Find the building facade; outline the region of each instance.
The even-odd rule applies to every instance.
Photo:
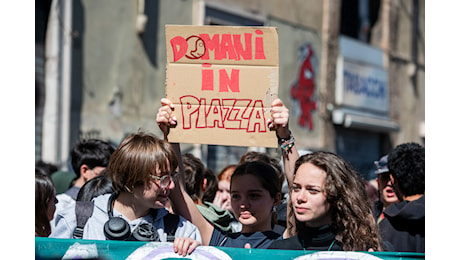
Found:
[[[36,61],[37,72],[43,69],[43,73],[36,73],[36,93],[41,93],[41,102],[36,102],[36,158],[54,162],[65,168],[69,150],[79,138],[97,137],[110,140],[117,145],[125,135],[141,129],[160,134],[155,121],[155,115],[165,94],[166,45],[165,24],[204,25],[272,26],[277,28],[279,40],[279,96],[290,110],[290,127],[296,139],[297,146],[303,150],[326,150],[335,152],[351,162],[364,178],[372,179],[373,162],[399,143],[410,141],[424,143],[425,94],[424,89],[424,1],[394,0],[321,0],[232,0],[137,0],[129,1],[119,0],[103,1],[75,0],[71,1],[43,1],[43,15],[35,19],[46,19],[46,36],[36,41]],[[198,156],[216,173],[226,165],[236,163],[241,155],[249,150],[265,151],[279,157],[279,150],[266,148],[183,144],[183,152],[191,152]]]

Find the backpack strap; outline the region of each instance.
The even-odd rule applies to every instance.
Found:
[[[175,233],[177,229],[179,222],[179,216],[175,214],[168,213],[168,214],[164,216],[163,220],[164,222],[165,232],[167,235],[167,242],[174,242],[175,237]]]
[[[76,201],[75,208],[75,210],[77,225],[72,236],[77,239],[82,239],[83,235],[84,227],[87,221],[92,215],[94,207],[94,202],[92,201]]]

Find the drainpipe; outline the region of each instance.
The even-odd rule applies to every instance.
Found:
[[[201,26],[204,25],[205,15],[205,9],[206,5],[204,0],[193,0],[192,11],[192,24]],[[191,152],[195,157],[199,158],[204,161],[206,161],[207,155],[207,145],[197,144],[193,144],[193,148]]]
[[[42,156],[43,160],[53,162],[59,166],[62,170],[67,170],[67,161],[70,149],[69,145],[70,131],[70,119],[71,53],[72,41],[71,43],[72,1],[61,1],[53,0],[51,7],[46,39],[45,54],[45,100],[43,120],[43,135]]]
[[[419,1],[417,0],[413,0],[413,7],[412,24],[413,22],[412,29],[412,60],[414,68],[413,75],[412,73],[411,78],[413,85],[415,95],[418,96],[418,88],[417,84],[418,82],[417,78],[418,70],[418,38],[419,24],[418,20],[419,14]]]

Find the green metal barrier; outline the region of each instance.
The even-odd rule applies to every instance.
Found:
[[[174,253],[172,247],[172,243],[120,241],[83,240],[69,239],[59,239],[35,237],[35,259],[106,259],[106,260],[119,259],[207,259],[211,260],[216,259],[222,260],[229,259],[271,259],[275,260],[290,259],[302,260],[311,259],[332,259],[336,260],[347,259],[351,260],[358,259],[363,260],[392,259],[404,260],[407,259],[425,259],[425,254],[421,253],[381,252],[340,252],[285,250],[263,249],[249,249],[218,247],[200,246],[190,255],[185,258]]]

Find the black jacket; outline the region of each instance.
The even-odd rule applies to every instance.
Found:
[[[384,218],[379,225],[380,230],[383,240],[389,241],[393,246],[395,251],[400,252],[416,252],[425,253],[425,196],[423,195],[420,199],[412,201],[405,201],[398,203],[394,203],[384,210]]]

